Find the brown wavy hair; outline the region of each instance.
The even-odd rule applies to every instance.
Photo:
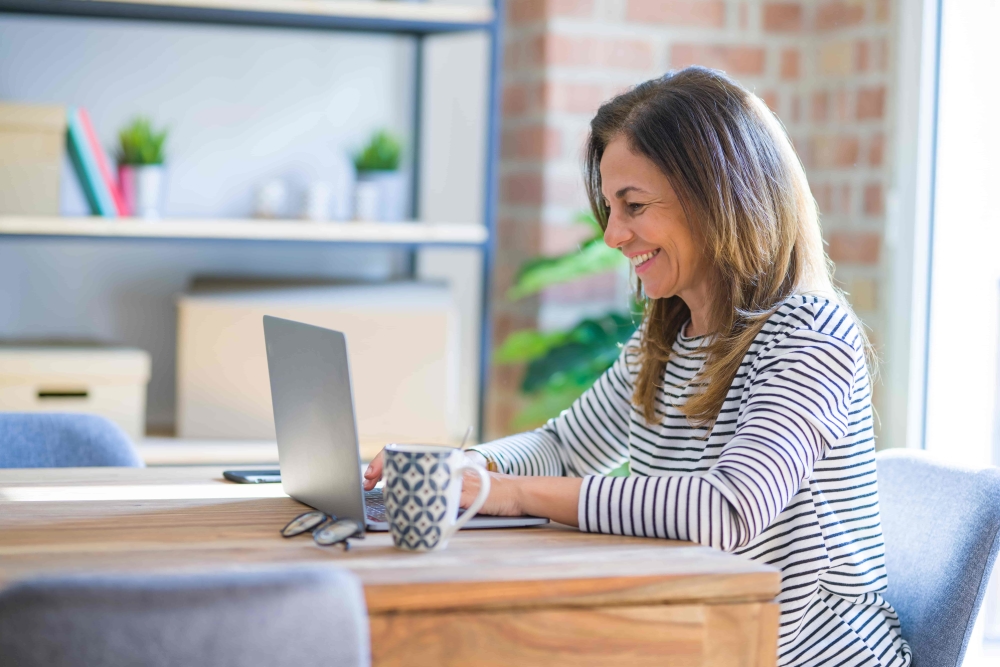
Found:
[[[767,319],[786,298],[794,294],[814,294],[831,298],[851,310],[832,281],[832,265],[824,250],[817,209],[802,166],[781,124],[759,98],[720,72],[694,66],[645,82],[603,104],[591,122],[585,157],[585,182],[592,210],[603,228],[607,226],[609,211],[601,189],[600,163],[607,144],[622,136],[633,153],[647,157],[667,176],[683,207],[695,238],[700,240],[716,271],[710,326],[715,337],[706,350],[707,360],[697,381],[704,389],[691,397],[682,410],[693,423],[706,427],[715,421],[743,358]],[[654,401],[665,377],[665,366],[678,333],[690,317],[690,310],[678,296],[646,300],[639,354],[641,365],[632,398],[650,424],[658,422]],[[866,353],[873,360],[863,327],[859,326]]]

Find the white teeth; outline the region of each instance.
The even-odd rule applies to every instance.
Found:
[[[630,259],[632,266],[637,266],[647,261],[653,257],[658,251],[655,250],[650,252],[632,257]]]

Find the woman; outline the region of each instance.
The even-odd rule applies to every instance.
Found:
[[[802,168],[781,126],[759,99],[718,72],[691,67],[645,83],[603,105],[591,123],[584,171],[590,202],[609,246],[620,249],[632,263],[647,303],[643,322],[615,364],[573,406],[538,430],[474,447],[470,455],[495,472],[484,513],[544,516],[586,531],[686,540],[746,555],[782,569],[779,665],[905,667],[911,659],[894,610],[881,596],[886,580],[877,496],[866,338],[853,313],[833,285],[813,200]],[[380,458],[365,473],[369,489],[381,475]],[[462,495],[466,504],[475,496],[476,484],[469,478]],[[627,463],[629,476],[605,476]]]

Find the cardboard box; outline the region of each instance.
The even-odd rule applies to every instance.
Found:
[[[37,345],[8,344],[0,346],[0,412],[75,412],[101,415],[115,422],[136,442],[145,434],[146,391],[150,375],[150,357],[144,350],[83,344]]]
[[[275,438],[262,320],[265,314],[338,330],[346,333],[360,442],[365,455],[392,441],[439,443],[453,442],[462,427],[453,424],[457,400],[458,319],[449,290],[442,284],[392,283],[372,285],[333,285],[257,288],[201,288],[179,297],[177,371],[177,436],[184,438],[271,439]]]
[[[59,181],[64,151],[67,120],[65,107],[0,103],[0,215],[28,215],[55,216],[60,214]]]

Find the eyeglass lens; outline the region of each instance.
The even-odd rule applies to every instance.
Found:
[[[331,516],[317,510],[313,510],[302,514],[294,518],[282,529],[281,533],[285,538],[293,537],[311,531],[315,542],[322,546],[328,546],[343,542],[345,550],[349,549],[348,537],[363,537],[363,529],[358,523],[350,519],[339,519],[335,516]]]

